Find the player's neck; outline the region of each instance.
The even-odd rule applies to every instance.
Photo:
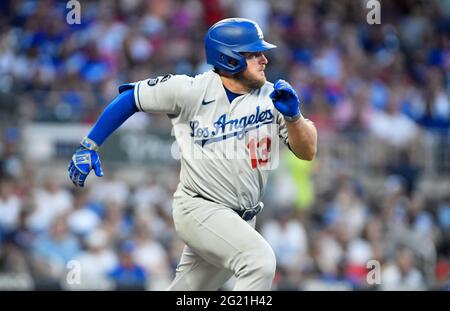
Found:
[[[239,81],[233,78],[222,75],[220,75],[220,77],[225,88],[234,93],[241,94],[245,94],[250,92],[251,91],[249,88]]]

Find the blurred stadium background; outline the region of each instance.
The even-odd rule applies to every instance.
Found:
[[[259,0],[125,0],[81,1],[81,24],[66,23],[67,1],[41,1],[13,0],[0,3],[0,289],[130,289],[163,290],[172,279],[183,245],[174,231],[171,216],[171,196],[178,182],[179,162],[172,157],[173,138],[167,117],[137,113],[100,150],[106,176],[100,179],[90,175],[85,189],[75,189],[66,175],[66,166],[73,151],[107,103],[116,96],[118,84],[169,73],[194,75],[210,69],[204,62],[203,35],[210,25],[225,17],[246,17],[258,22],[269,41],[278,44],[278,49],[268,53],[269,63],[267,73],[269,81],[284,77],[294,85],[301,97],[303,114],[315,122],[319,132],[318,157],[312,163],[295,160],[285,149],[281,149],[281,166],[274,172],[264,199],[266,206],[257,223],[258,229],[273,247],[279,263],[273,288],[277,290],[450,290],[450,0],[415,1],[411,0],[381,1],[381,25],[368,25],[366,2],[358,0],[329,1]],[[381,268],[381,284],[369,284],[366,279],[369,260],[378,260]],[[81,271],[81,284],[77,284],[77,276],[69,273]],[[231,289],[232,279],[224,288]]]

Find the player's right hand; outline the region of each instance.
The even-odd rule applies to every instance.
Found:
[[[97,145],[93,141],[88,138],[84,138],[81,143],[80,147],[76,149],[76,150],[68,167],[69,177],[72,181],[75,186],[79,187],[83,187],[86,179],[92,169],[93,169],[98,177],[103,177],[103,172],[101,166],[101,162],[97,151],[98,149]]]

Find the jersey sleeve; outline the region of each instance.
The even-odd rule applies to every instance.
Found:
[[[190,77],[183,75],[170,75],[160,76],[155,78],[151,78],[137,82],[134,87],[134,93],[136,105],[140,111],[154,113],[164,113],[175,116],[179,114],[183,108],[180,94],[185,90],[188,89],[192,82]]]

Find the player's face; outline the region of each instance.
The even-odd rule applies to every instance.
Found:
[[[243,54],[246,59],[247,65],[245,70],[237,75],[237,79],[249,89],[254,89],[262,87],[265,83],[266,79],[264,71],[268,62],[268,61],[263,52],[247,52]]]

